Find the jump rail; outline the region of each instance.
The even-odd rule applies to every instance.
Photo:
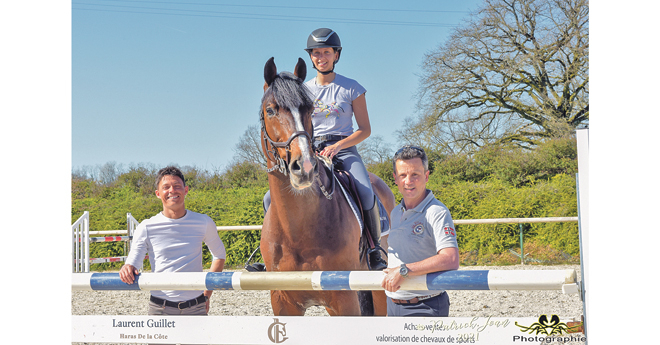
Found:
[[[72,272],[90,272],[89,253],[89,212],[85,211],[81,217],[72,225]]]
[[[198,272],[154,273],[141,273],[133,284],[127,284],[121,281],[118,273],[77,273],[72,275],[72,290],[383,290],[381,283],[385,273],[381,271],[298,271],[296,272]],[[461,270],[438,272],[406,279],[400,287],[404,290],[560,290],[565,293],[577,293],[579,289],[575,270]]]
[[[132,235],[139,223],[130,213],[127,213],[127,230],[122,230],[123,234],[128,234],[128,236],[118,236],[90,237],[90,234],[106,233],[109,234],[116,234],[119,230],[99,231],[89,231],[89,212],[85,211],[83,215],[72,225],[73,237],[72,254],[73,272],[90,272],[90,265],[93,264],[115,262],[123,262],[128,256],[107,257],[101,258],[90,258],[90,243],[107,242],[124,242],[124,253],[127,254],[130,248],[130,243],[133,237]]]

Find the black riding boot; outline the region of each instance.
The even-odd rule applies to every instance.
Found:
[[[369,234],[374,242],[375,248],[369,250],[368,252],[369,270],[382,270],[388,267],[385,260],[382,259],[380,251],[384,251],[380,246],[381,226],[379,209],[377,203],[375,202],[371,210],[364,210],[364,222]]]

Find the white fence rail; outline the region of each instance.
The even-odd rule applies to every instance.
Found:
[[[454,225],[469,224],[513,224],[536,223],[559,222],[577,222],[579,217],[546,217],[544,218],[507,218],[485,219],[476,219],[454,220]]]
[[[139,223],[130,213],[127,213],[127,230],[115,230],[89,231],[89,212],[85,211],[83,215],[72,225],[73,233],[73,272],[89,272],[90,264],[125,261],[126,256],[102,258],[90,258],[89,249],[90,242],[125,241],[124,248],[125,255],[127,255],[129,250],[133,234]],[[483,219],[472,219],[454,220],[454,224],[459,225],[488,224],[521,224],[520,240],[521,252],[521,263],[524,263],[522,224],[529,223],[570,222],[578,222],[578,217],[543,217],[539,218],[505,218]],[[249,226],[217,226],[217,231],[230,231],[259,230],[263,229],[261,225],[251,225]],[[90,238],[90,235],[128,235],[128,238]]]
[[[577,222],[579,217],[546,217],[544,218],[505,218],[483,219],[474,219],[454,220],[454,224],[458,225],[477,224],[513,224],[536,223],[561,222]],[[262,225],[252,225],[250,226],[217,226],[217,231],[257,230],[262,230]],[[107,230],[103,231],[90,231],[90,235],[96,235],[127,234],[127,230]]]

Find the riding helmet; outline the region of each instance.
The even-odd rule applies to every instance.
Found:
[[[335,49],[339,53],[336,61],[334,63],[338,63],[342,48],[340,39],[337,33],[332,30],[328,28],[320,28],[313,31],[309,36],[307,40],[307,48],[305,49],[310,55],[314,48],[319,48],[330,47]]]

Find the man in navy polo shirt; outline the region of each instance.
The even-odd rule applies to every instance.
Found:
[[[428,159],[423,149],[413,146],[405,146],[396,152],[393,161],[395,182],[403,198],[402,202],[391,211],[391,226],[388,242],[388,268],[383,271],[387,274],[381,284],[386,291],[388,316],[411,316],[444,317],[448,316],[450,302],[447,293],[442,290],[424,290],[414,291],[400,290],[401,283],[411,276],[423,275],[434,272],[459,269],[459,254],[454,224],[448,208],[435,197],[432,191],[426,188],[430,172],[428,168]]]

